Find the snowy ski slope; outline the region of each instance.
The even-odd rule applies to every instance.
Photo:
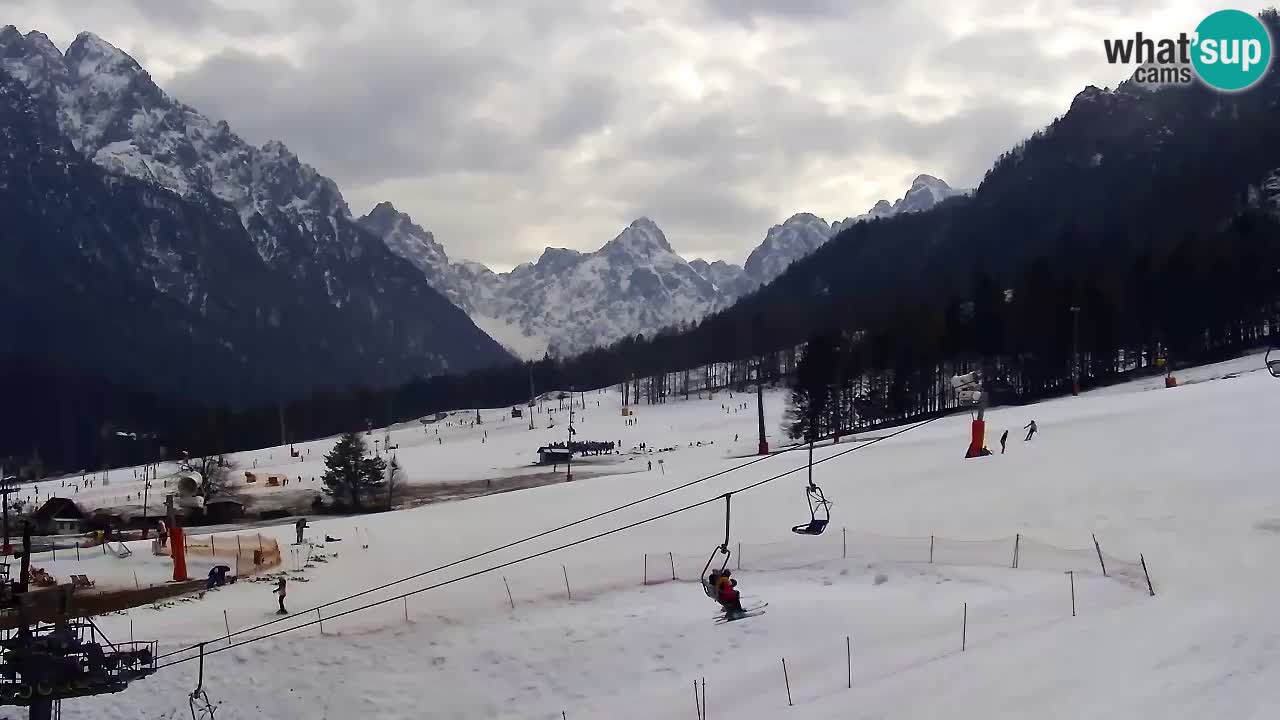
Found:
[[[323,610],[324,623],[217,652],[207,657],[204,687],[221,705],[217,718],[663,718],[695,717],[693,681],[706,678],[708,718],[1025,718],[1272,718],[1280,693],[1280,625],[1275,622],[1280,521],[1272,415],[1280,409],[1280,383],[1261,371],[1260,357],[1179,373],[1184,386],[1166,391],[1158,378],[1021,408],[998,408],[988,413],[989,447],[1010,428],[1009,454],[964,461],[969,417],[950,417],[815,466],[815,478],[835,503],[830,531],[819,539],[794,536],[788,527],[807,519],[801,471],[734,496],[731,542],[743,592],[770,602],[767,615],[714,627],[715,608],[693,580],[724,532],[723,493],[803,466],[803,453],[782,454],[703,483],[540,539]],[[232,638],[235,642],[318,619],[310,608],[746,462],[753,442],[754,407],[735,413],[720,409],[752,398],[738,395],[638,408],[639,425],[627,428],[612,394],[589,394],[578,438],[685,445],[647,472],[637,457],[623,473],[362,518],[314,519],[309,536],[343,538],[312,551],[329,557],[291,576],[287,621]],[[270,584],[241,582],[196,601],[101,618],[109,636],[160,639],[162,653],[205,640],[211,651],[228,644],[223,635],[275,619]],[[416,478],[475,478],[552,438],[488,419],[482,428],[452,428],[446,442],[398,451]],[[196,668],[191,661],[164,670],[118,695],[66,703],[66,718],[185,717]],[[402,599],[398,595],[704,500],[706,505],[549,555]],[[90,575],[132,578],[131,564],[157,562],[137,543],[132,559],[96,558]],[[1120,578],[1099,576],[1090,534],[1096,534]],[[1141,551],[1150,565],[1156,598],[1131,570]],[[1015,533],[1026,543],[1018,570],[1006,563]],[[775,435],[783,407],[779,392],[766,399]],[[919,554],[932,534],[941,554],[932,565]],[[1042,433],[1024,444],[1019,428],[1034,417]],[[1067,569],[1075,570],[1076,616],[1072,618]],[[855,443],[819,449],[819,461],[854,447]],[[339,617],[340,613],[383,598],[391,602]],[[292,527],[262,531],[290,543]],[[791,689],[790,709],[780,661],[785,656]],[[967,603],[966,649],[961,653],[961,620]],[[61,553],[54,572],[76,572]],[[287,456],[287,448],[256,453]]]

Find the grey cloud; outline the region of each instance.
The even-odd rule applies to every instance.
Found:
[[[804,209],[834,219],[862,212],[884,192],[885,174],[898,178],[930,171],[959,186],[978,182],[995,157],[1062,112],[1084,84],[1115,85],[1118,75],[1088,59],[1089,46],[1052,58],[1036,28],[1070,28],[1082,39],[1169,3],[1144,0],[1116,12],[1095,0],[1014,5],[997,0],[868,0],[700,0],[694,4],[631,0],[624,4],[562,0],[424,0],[282,0],[87,4],[68,0],[0,0],[8,20],[47,31],[62,44],[86,27],[177,72],[161,82],[171,93],[257,143],[277,138],[338,183],[357,213],[387,199],[429,225],[451,254],[509,266],[533,258],[544,244],[595,250],[640,213],[652,216],[677,247],[741,261],[770,225]]]
[[[707,10],[716,15],[731,19],[744,20],[763,17],[805,20],[846,16],[852,11],[868,12],[879,6],[887,4],[886,0],[866,0],[861,3],[844,0],[704,0]]]
[[[484,168],[513,161],[520,149],[489,121],[475,117],[470,110],[488,85],[511,71],[498,58],[441,52],[433,47],[394,42],[330,48],[307,56],[305,65],[296,65],[283,58],[229,51],[218,54],[191,71],[178,75],[168,84],[174,95],[212,116],[226,118],[242,135],[256,143],[278,138],[322,169],[348,181],[363,182],[424,172],[438,172],[473,163]]]
[[[145,18],[147,22],[169,26],[178,31],[189,32],[211,28],[228,34],[255,35],[272,32],[278,28],[275,22],[265,15],[250,10],[227,7],[215,0],[202,0],[198,2],[176,2],[172,0],[130,0],[140,18]]]
[[[618,91],[614,82],[604,77],[582,77],[567,83],[557,91],[557,101],[555,107],[541,119],[538,136],[542,141],[557,146],[570,144],[581,136],[598,130],[607,124],[613,116],[618,103]]]

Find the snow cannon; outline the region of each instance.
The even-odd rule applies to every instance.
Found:
[[[972,458],[990,454],[985,447],[985,421],[982,419],[976,419],[972,421],[971,430],[971,441],[965,456],[967,458]]]
[[[972,372],[954,376],[949,380],[956,400],[959,404],[976,404],[981,400],[982,396],[981,380],[978,372]]]
[[[981,384],[981,378],[978,372],[971,372],[965,374],[953,376],[950,381],[956,400],[961,405],[977,405],[977,415],[971,426],[971,440],[965,455],[966,459],[992,454],[985,448],[985,428],[984,413],[986,405],[986,399]]]

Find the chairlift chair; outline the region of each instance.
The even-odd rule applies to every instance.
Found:
[[[1272,347],[1267,350],[1265,357],[1266,368],[1273,377],[1280,378],[1280,357],[1274,358],[1271,356],[1278,348]]]
[[[825,498],[823,491],[817,485],[811,484],[806,489],[806,496],[811,514],[811,520],[807,523],[797,525],[792,528],[792,532],[803,535],[821,535],[829,523],[831,502]]]
[[[731,554],[729,548],[731,509],[731,492],[723,496],[726,502],[725,532],[723,542],[714,549],[710,555],[700,576],[700,580],[705,594],[711,599],[718,601],[717,589],[710,580],[711,568],[718,553],[725,557],[716,573],[717,577],[726,570]]]

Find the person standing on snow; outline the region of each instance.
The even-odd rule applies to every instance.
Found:
[[[279,607],[277,614],[283,615],[288,613],[285,607],[286,587],[286,579],[282,577],[278,581],[277,587],[273,591],[273,593],[278,595],[278,601]]]
[[[1000,440],[1001,450],[1001,454],[1005,454],[1006,445],[1009,433],[1007,429],[1002,433]]]
[[[1037,431],[1038,427],[1034,419],[1027,425],[1023,428],[1028,430],[1027,436],[1024,438],[1024,442],[1031,440],[1034,435]]]

